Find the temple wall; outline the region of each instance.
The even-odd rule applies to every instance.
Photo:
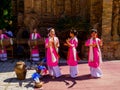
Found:
[[[102,22],[102,33],[103,45],[102,50],[103,54],[103,58],[107,60],[120,59],[120,39],[119,32],[118,34],[120,27],[119,29],[119,24],[120,8],[120,0],[103,0],[103,7]]]
[[[102,48],[102,55],[104,60],[115,60],[120,59],[120,42],[116,41],[113,41],[109,42],[104,42],[104,44]]]
[[[99,33],[100,38],[103,40],[103,45],[102,49],[103,55],[103,59],[109,60],[116,59],[120,59],[120,0],[13,0],[13,4],[14,10],[13,8],[14,15],[16,15],[18,19],[17,25],[19,26],[28,27],[31,31],[33,27],[42,26],[44,26],[46,23],[46,26],[55,25],[51,23],[56,23],[57,20],[61,17],[65,15],[70,16],[79,16],[83,18],[83,19],[87,19],[90,20],[90,23],[93,28],[97,28]],[[87,52],[83,44],[82,52],[85,53],[85,58],[87,57],[86,54]],[[17,3],[17,5],[14,4]]]

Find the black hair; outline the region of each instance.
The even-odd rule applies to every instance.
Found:
[[[73,33],[76,37],[78,34],[77,30],[73,29],[69,31],[71,32],[69,33]]]
[[[55,28],[49,27],[51,28],[47,28],[48,33],[50,33],[51,30]]]
[[[38,30],[37,29],[36,27],[33,27],[33,31],[34,29]]]
[[[51,27],[46,29],[49,31],[52,30],[53,29],[55,29]]]
[[[93,32],[97,33],[97,29],[91,29],[91,31],[89,32],[93,33]]]

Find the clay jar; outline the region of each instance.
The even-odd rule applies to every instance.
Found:
[[[20,62],[17,62],[14,69],[18,79],[20,80],[24,80],[26,76],[26,72],[27,72],[25,63],[22,61],[18,61]]]

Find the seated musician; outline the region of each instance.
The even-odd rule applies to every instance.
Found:
[[[39,51],[37,43],[36,45],[32,46],[30,44],[31,57],[32,60],[35,61],[39,61],[40,57],[39,59]],[[38,32],[37,34],[37,29],[35,27],[33,30],[33,33],[30,34],[30,40],[36,40],[41,38],[40,34]]]
[[[4,34],[11,38],[15,37],[13,36],[13,32],[11,30],[7,29],[7,31],[4,27],[3,31],[4,29]]]
[[[3,33],[2,29],[0,29],[0,60],[2,61],[6,61],[7,59],[7,54],[6,49],[4,45],[2,40],[4,39],[8,39],[8,37],[4,34]]]

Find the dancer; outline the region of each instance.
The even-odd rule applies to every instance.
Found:
[[[59,41],[58,37],[56,37],[54,28],[49,28],[49,31],[48,38],[46,38],[45,43],[46,50],[47,64],[49,73],[53,78],[58,77],[62,76],[61,75],[60,69],[58,65],[59,55],[58,53]]]
[[[78,65],[77,67],[78,61],[77,63],[78,59],[77,61],[78,58],[76,57],[78,57],[76,48],[78,45],[78,40],[76,36],[77,36],[77,31],[75,30],[71,30],[70,33],[70,39],[67,39],[65,44],[63,44],[69,47],[68,51],[67,62],[70,67],[70,75],[73,79],[74,78],[77,76],[78,72]]]
[[[3,33],[3,32],[0,28],[0,60],[2,61],[6,61],[7,59],[7,54],[6,49],[3,43],[3,39],[8,39],[8,37],[4,34]]]
[[[101,53],[100,46],[102,46],[102,42],[97,36],[97,30],[96,29],[92,29],[91,32],[91,38],[86,41],[85,46],[88,46],[89,48],[88,63],[89,64],[91,77],[96,78],[98,78],[102,76],[102,72],[100,68],[100,63],[102,62],[102,58]]]
[[[40,57],[39,59],[39,51],[37,43],[37,41],[33,42],[37,44],[36,45],[31,47],[30,45],[31,49],[30,47],[31,51],[31,57],[33,61],[39,61]],[[37,33],[37,29],[35,28],[34,27],[33,32],[34,33],[30,34],[30,40],[36,40],[41,38],[40,34]]]

